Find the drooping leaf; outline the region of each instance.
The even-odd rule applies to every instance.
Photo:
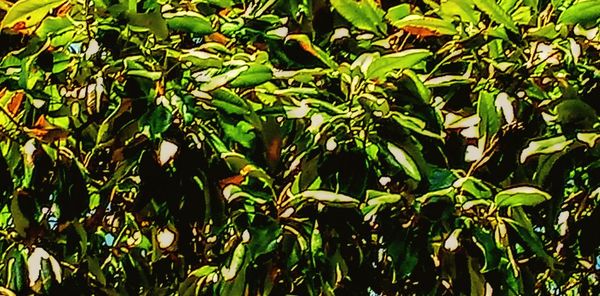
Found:
[[[179,11],[181,12],[170,13],[166,13],[163,15],[166,19],[167,25],[171,30],[180,31],[201,35],[207,35],[214,32],[210,20],[204,16],[198,13],[189,11]]]
[[[341,194],[328,191],[316,190],[308,190],[300,193],[299,196],[302,199],[311,200],[320,202],[330,206],[339,207],[354,207],[358,205],[359,201],[349,196]]]
[[[385,55],[374,60],[368,67],[366,78],[371,79],[381,79],[393,71],[410,68],[412,67],[426,58],[432,55],[431,51],[424,49],[409,49],[401,52]]]
[[[385,16],[386,19],[391,22],[397,21],[409,15],[410,13],[410,4],[406,3],[405,3],[389,8]]]
[[[243,72],[234,79],[229,82],[229,86],[234,87],[250,87],[259,85],[268,81],[273,78],[273,72],[271,68],[265,65],[251,65],[247,70]]]
[[[551,195],[534,187],[526,186],[521,186],[504,190],[496,194],[495,199],[496,206],[501,207],[531,206],[534,206],[551,199]]]
[[[406,151],[392,143],[388,142],[387,144],[387,148],[394,157],[397,162],[401,165],[404,170],[406,174],[417,181],[421,181],[421,174],[418,167],[410,155]]]
[[[564,136],[556,136],[558,137],[547,138],[547,139],[531,141],[528,145],[522,152],[520,156],[520,162],[523,163],[530,157],[535,155],[544,154],[550,154],[562,151],[568,147],[574,140],[569,140]]]
[[[486,273],[491,271],[497,269],[499,265],[501,260],[501,256],[500,252],[495,243],[493,235],[490,231],[479,227],[478,227],[473,230],[473,240],[483,253],[484,261],[484,266],[480,270],[481,273]]]
[[[373,0],[362,0],[358,1],[352,0],[331,0],[331,4],[337,12],[356,27],[363,30],[369,31],[376,34],[381,34],[385,32],[385,23],[383,22],[384,12]]]
[[[418,15],[412,15],[401,19],[397,21],[392,22],[392,25],[409,33],[421,37],[435,36],[448,35],[452,35],[457,33],[457,32],[454,26],[451,22],[436,18],[430,17],[426,17]]]
[[[10,8],[2,20],[0,25],[0,29],[17,27],[26,28],[33,27],[37,25],[55,8],[63,4],[66,0],[19,0]]]
[[[505,26],[508,29],[516,33],[520,32],[509,14],[501,7],[497,4],[495,0],[476,0],[478,1],[473,1],[476,7],[486,14],[494,21]]]
[[[483,147],[487,148],[491,140],[500,129],[500,117],[496,109],[494,98],[492,94],[482,90],[479,94],[477,109],[478,114],[480,118],[479,127],[479,148]]]
[[[597,24],[600,17],[600,0],[585,0],[583,1],[579,1],[566,9],[561,14],[558,20],[559,23],[570,24],[577,24],[592,25]]]

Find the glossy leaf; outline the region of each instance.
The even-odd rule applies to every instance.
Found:
[[[496,206],[501,207],[531,206],[534,206],[551,199],[551,195],[534,187],[524,186],[516,187],[504,190],[496,194],[495,199]]]

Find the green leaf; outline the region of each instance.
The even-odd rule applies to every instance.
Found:
[[[382,192],[374,190],[367,190],[367,205],[371,206],[375,205],[388,204],[393,204],[398,202],[404,197],[400,194],[393,194],[385,192]]]
[[[252,148],[252,145],[255,138],[255,134],[251,131],[255,128],[252,125],[244,121],[240,121],[235,125],[231,124],[221,121],[220,123],[223,127],[225,136],[240,144],[244,147],[249,149]]]
[[[551,199],[551,195],[534,187],[526,186],[521,186],[504,190],[496,194],[495,198],[495,202],[497,207],[505,207],[528,206],[534,206]]]
[[[486,147],[482,149],[488,148],[491,138],[499,131],[501,122],[499,115],[496,109],[495,102],[493,94],[486,91],[480,91],[477,106],[477,111],[480,118],[479,129],[479,147]]]
[[[223,65],[223,60],[217,55],[201,51],[191,51],[187,53],[182,54],[177,57],[179,61],[184,62],[190,62],[193,66],[197,67],[196,69],[219,68]]]
[[[316,190],[310,190],[304,191],[297,196],[305,200],[321,202],[329,206],[340,207],[354,207],[358,205],[359,201],[349,196],[341,194],[328,191]]]
[[[11,28],[18,23],[23,22],[26,28],[37,26],[53,9],[63,4],[66,0],[20,0],[15,3],[8,11],[0,24],[0,29]]]
[[[573,5],[568,8],[562,12],[558,20],[558,23],[571,24],[593,25],[597,24],[600,17],[600,0],[589,0],[585,1],[580,1]]]
[[[235,249],[233,253],[231,261],[228,267],[224,267],[221,269],[221,273],[223,276],[225,281],[229,281],[235,278],[241,269],[244,264],[245,259],[246,249],[245,244],[239,243]]]
[[[486,229],[476,227],[473,231],[473,240],[476,244],[481,250],[484,256],[484,265],[479,272],[484,273],[491,271],[495,269],[499,266],[501,260],[501,256],[500,252],[495,243],[493,233]]]
[[[408,33],[418,35],[424,37],[428,36],[451,35],[457,34],[456,28],[454,26],[451,22],[441,19],[431,17],[427,17],[418,15],[411,15],[398,21],[392,22],[392,25],[400,29],[407,31]]]
[[[399,5],[389,8],[385,16],[386,19],[391,22],[397,21],[409,15],[411,10],[410,8],[410,4],[406,3],[404,3]]]
[[[541,140],[531,141],[528,145],[522,152],[520,156],[520,162],[523,163],[530,157],[535,155],[544,154],[550,154],[560,152],[570,146],[575,140],[569,140],[564,136],[557,136],[555,137],[549,138]]]
[[[130,13],[127,17],[129,25],[134,26],[146,28],[148,29],[160,40],[168,38],[168,30],[167,23],[160,13],[157,11],[150,13]]]
[[[586,133],[578,133],[576,137],[578,141],[582,142],[586,144],[591,148],[595,147],[595,146],[597,142],[600,138],[600,133],[590,133],[584,132]]]
[[[383,19],[385,12],[379,8],[373,0],[362,0],[358,1],[352,0],[331,0],[331,4],[338,13],[358,29],[369,31],[378,34],[384,33],[386,31]]]
[[[47,39],[48,37],[62,32],[66,30],[72,30],[73,26],[73,23],[71,19],[63,17],[48,17],[43,20],[38,28],[36,29],[35,34],[43,40]]]
[[[164,16],[166,20],[168,28],[172,30],[179,31],[201,35],[205,35],[210,34],[214,32],[210,20],[204,16],[198,13],[189,11],[181,11],[174,13],[165,13]]]
[[[166,108],[162,106],[157,106],[151,114],[149,120],[149,125],[151,134],[156,135],[160,134],[167,130],[171,123],[172,115],[170,111]]]
[[[492,20],[498,23],[504,25],[508,29],[516,33],[520,33],[517,27],[509,14],[493,0],[473,0],[475,6],[483,12],[487,14]]]
[[[387,144],[387,148],[394,158],[400,165],[404,170],[407,175],[417,181],[421,181],[421,174],[419,171],[418,167],[410,155],[404,150],[400,148],[392,143],[388,142]]]
[[[459,16],[462,21],[467,21],[475,24],[479,23],[480,17],[480,13],[474,10],[474,1],[468,0],[449,0],[441,3],[440,8],[440,13],[443,17],[447,17],[451,18],[455,16]]]
[[[213,77],[207,82],[200,87],[200,90],[205,92],[214,90],[225,85],[229,82],[234,79],[249,68],[248,66],[241,66],[243,67],[236,68],[228,71],[224,73]]]
[[[229,86],[234,87],[250,87],[259,85],[268,81],[273,78],[273,73],[272,68],[264,65],[250,65],[250,67],[239,75],[236,78],[229,82]]]
[[[194,276],[199,278],[203,278],[211,274],[217,270],[217,267],[215,266],[206,265],[196,269],[189,274],[190,276]]]
[[[381,79],[391,72],[412,67],[420,62],[424,59],[432,55],[431,51],[424,49],[410,49],[399,52],[382,56],[374,60],[369,66],[367,72],[367,79]]]
[[[487,199],[492,197],[492,192],[490,188],[483,181],[473,177],[468,177],[464,178],[460,178],[454,182],[454,187],[461,188],[465,191],[472,195],[476,198],[481,199],[479,198]]]
[[[236,4],[235,3],[233,0],[193,0],[192,3],[205,3],[221,7],[222,8],[227,8],[232,6]]]

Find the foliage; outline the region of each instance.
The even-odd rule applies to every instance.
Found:
[[[597,226],[600,222],[600,153],[598,146],[600,18],[598,0],[445,0],[441,1],[309,0],[120,0],[0,0],[1,33],[0,64],[0,282],[3,294],[212,295],[410,295],[557,295],[600,294]]]

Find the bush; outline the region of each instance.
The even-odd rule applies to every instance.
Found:
[[[3,294],[210,295],[561,295],[599,295],[599,237],[594,229],[600,222],[600,163],[598,141],[600,18],[600,0],[501,0],[390,1],[360,0],[243,0],[143,1],[2,0],[1,8],[0,119],[0,282]]]

